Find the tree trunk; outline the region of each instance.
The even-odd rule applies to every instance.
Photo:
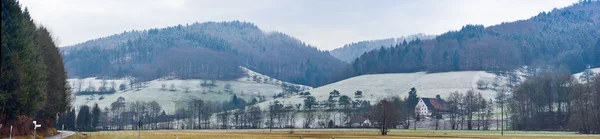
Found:
[[[472,114],[470,114],[468,115],[467,124],[467,130],[472,130]]]
[[[504,114],[504,107],[503,106],[505,105],[501,104],[501,121],[500,125],[501,131],[501,135],[503,135],[504,127],[504,118],[503,120]]]

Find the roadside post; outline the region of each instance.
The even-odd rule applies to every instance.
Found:
[[[62,126],[61,130],[64,131],[64,124],[62,124]],[[62,133],[61,135],[61,139],[63,137]]]
[[[142,134],[140,134],[142,126],[143,125],[141,120],[138,120],[138,125],[137,123],[138,129],[138,139],[140,139],[140,135]]]
[[[138,139],[140,139],[140,135],[141,129],[140,130],[141,126],[141,118],[139,121],[136,117],[136,115],[133,116],[133,119],[134,123],[137,119],[137,124],[136,124],[138,131]]]
[[[34,122],[33,120],[34,128],[34,139],[36,139],[37,138],[36,133],[36,129],[39,127],[41,127],[41,124],[38,125],[35,120]]]
[[[33,120],[34,130],[34,134],[33,139],[36,139],[36,127],[37,129],[36,125],[37,125],[35,120],[34,122]]]

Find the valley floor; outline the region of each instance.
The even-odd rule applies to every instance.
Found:
[[[340,139],[344,139],[348,138],[355,139],[380,139],[403,138],[480,138],[503,139],[511,139],[515,138],[524,139],[534,138],[557,139],[562,139],[571,138],[575,139],[600,138],[600,135],[586,135],[569,132],[521,131],[505,131],[504,137],[500,135],[500,131],[476,131],[454,130],[393,130],[386,136],[378,135],[378,130],[374,129],[292,129],[275,129],[271,132],[267,129],[259,129],[255,130],[168,130],[146,131],[141,131],[141,138],[146,139],[210,139],[297,139],[329,139],[333,138]],[[138,131],[104,131],[98,132],[82,133],[91,139],[137,139]]]

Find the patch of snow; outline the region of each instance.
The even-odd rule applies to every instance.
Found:
[[[428,97],[432,98],[439,94],[443,98],[447,98],[451,92],[457,92],[464,93],[471,89],[481,93],[484,98],[489,99],[493,99],[496,95],[495,89],[506,88],[510,91],[508,74],[495,74],[482,71],[456,71],[454,72],[432,73],[419,72],[411,73],[375,74],[358,76],[327,85],[312,89],[307,91],[319,101],[326,101],[329,97],[329,93],[337,89],[341,95],[346,95],[355,100],[366,100],[372,103],[385,98],[397,96],[403,98],[408,96],[411,87],[416,87],[418,97]],[[271,100],[257,104],[265,110],[273,101],[278,101],[283,104],[292,106],[298,104],[304,104],[305,97],[295,95]],[[523,67],[509,73],[513,75],[517,78],[515,84],[525,81],[528,74],[527,67]],[[355,98],[354,93],[361,90],[363,93],[361,98]],[[477,82],[485,82],[485,88],[478,88]],[[590,70],[600,75],[600,68],[594,68]],[[579,79],[583,72],[572,75]]]
[[[108,87],[111,87],[111,82],[115,82],[117,91],[113,94],[99,95],[74,95],[73,106],[77,108],[81,105],[92,105],[97,102],[101,108],[108,107],[120,97],[125,98],[126,102],[143,101],[157,101],[167,113],[172,113],[178,108],[185,107],[190,100],[197,99],[201,99],[205,101],[229,101],[234,94],[249,101],[256,98],[263,96],[267,99],[278,93],[284,92],[280,84],[299,86],[304,90],[313,89],[311,87],[284,82],[261,74],[243,67],[243,71],[249,76],[244,76],[236,80],[225,81],[215,80],[215,86],[202,86],[201,84],[205,82],[211,83],[211,81],[199,79],[185,80],[174,79],[170,80],[166,79],[159,79],[146,82],[138,89],[130,89],[129,81],[125,78],[121,79],[107,79]],[[82,82],[82,90],[89,87],[90,84],[97,89],[101,84],[103,80],[92,77],[81,79],[67,79],[73,88],[74,94],[78,89],[78,83]],[[126,84],[127,90],[119,90],[119,84]],[[259,82],[251,80],[256,77],[263,80]],[[226,86],[230,86],[230,89],[226,89]],[[174,91],[170,90],[173,85]],[[184,91],[186,87],[189,91]],[[266,83],[264,79],[267,79]]]
[[[245,74],[245,76],[240,77],[242,78],[237,79],[237,81],[244,82],[264,84],[279,85],[286,84],[298,86],[302,89],[300,90],[307,90],[312,89],[312,87],[301,85],[292,84],[273,78],[259,73],[251,70],[245,67],[240,67]]]
[[[585,71],[583,72],[577,73],[572,76],[574,77],[580,81],[581,82],[583,82],[581,78],[581,77]],[[596,74],[600,74],[600,68],[592,68],[587,70],[591,70],[594,74],[598,75]]]
[[[421,72],[411,73],[377,74],[358,76],[309,90],[307,91],[319,101],[326,101],[329,97],[329,93],[334,90],[338,90],[340,95],[346,95],[350,97],[354,100],[366,100],[372,102],[385,98],[397,96],[402,98],[408,96],[408,93],[412,87],[416,88],[418,96],[423,97],[434,97],[439,94],[443,98],[447,98],[451,92],[457,91],[463,93],[469,90],[475,90],[479,92],[487,99],[493,98],[496,91],[489,89],[481,90],[477,88],[477,82],[481,80],[490,83],[497,79],[498,75],[482,71],[459,71],[457,72],[431,73]],[[262,108],[268,108],[269,104],[276,100],[285,105],[303,104],[304,98],[296,95],[286,98],[280,98],[264,102],[257,104]],[[363,93],[361,98],[355,98],[354,93],[361,90]],[[499,83],[504,85],[504,81]]]

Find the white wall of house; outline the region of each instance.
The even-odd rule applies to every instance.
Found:
[[[421,98],[419,98],[419,102],[417,104],[415,108],[415,112],[419,115],[424,116],[430,116],[431,114],[431,113],[428,109],[426,105]]]

